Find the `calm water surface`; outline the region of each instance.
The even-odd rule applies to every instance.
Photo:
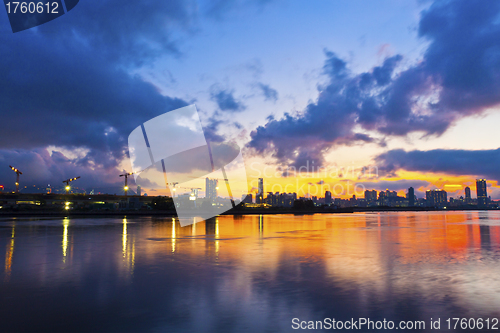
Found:
[[[427,325],[425,331],[431,331],[428,323],[431,318],[500,318],[500,212],[409,212],[360,214],[245,216],[239,217],[225,216],[183,228],[171,218],[150,218],[4,219],[0,220],[0,309],[0,330],[7,331],[228,332],[292,332],[292,319],[321,320],[326,317],[344,320],[362,317],[374,320],[424,320]]]

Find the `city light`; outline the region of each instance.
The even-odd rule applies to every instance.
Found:
[[[128,190],[129,189],[128,184],[128,178],[129,176],[134,174],[134,172],[131,172],[127,173],[119,175],[119,177],[123,177],[125,178],[124,191],[124,195],[127,196]]]

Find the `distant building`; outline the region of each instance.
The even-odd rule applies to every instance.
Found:
[[[470,187],[465,187],[465,203],[469,204],[469,202],[470,204],[472,200],[471,197],[471,192]]]
[[[415,205],[415,198],[414,189],[413,187],[409,187],[408,190],[406,198],[408,199],[408,204],[411,208],[412,207]]]
[[[427,190],[426,193],[426,198],[427,206],[432,207],[442,207],[446,206],[447,202],[447,192],[444,190]]]
[[[377,201],[377,191],[375,190],[365,190],[364,195],[365,201],[366,199],[367,204],[373,203]]]
[[[264,189],[263,178],[259,178],[258,181],[258,190],[256,198],[256,203],[263,203],[264,195]]]
[[[206,178],[206,186],[205,197],[211,201],[213,204],[217,199],[217,195],[218,180],[216,179],[212,179]]]
[[[325,204],[329,205],[330,204],[332,203],[332,199],[331,192],[329,191],[325,191]]]
[[[487,192],[486,179],[477,179],[476,182],[477,199],[478,207],[486,207],[487,203],[487,197],[488,199]]]
[[[137,191],[136,191],[138,196],[141,196],[141,187],[139,184],[137,187]]]
[[[248,193],[250,194],[244,195],[242,197],[242,202],[245,203],[253,203],[253,198],[252,194]]]
[[[397,197],[397,192],[395,191],[389,191],[387,188],[386,193],[388,198],[393,197]]]

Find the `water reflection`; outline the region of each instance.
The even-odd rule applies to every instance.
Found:
[[[326,316],[347,319],[354,317],[386,318],[393,320],[427,320],[431,318],[500,316],[500,212],[419,212],[362,214],[221,216],[183,228],[172,218],[75,219],[51,220],[5,220],[0,223],[0,241],[5,247],[4,279],[0,280],[0,312],[11,321],[3,328],[8,331],[148,331],[152,330],[173,331],[291,331],[291,319],[320,320]],[[61,266],[61,233],[63,265]],[[14,240],[16,252],[13,266]]]
[[[63,263],[67,262],[66,261],[66,259],[68,244],[68,232],[69,222],[70,224],[69,217],[68,219],[67,217],[63,219],[63,232],[62,247],[63,259]]]
[[[172,218],[172,235],[171,239],[172,245],[172,253],[175,253],[176,247],[176,223],[174,218]]]
[[[12,227],[11,232],[11,236],[10,243],[8,243],[5,258],[5,281],[8,282],[10,278],[11,271],[12,265],[12,260],[14,251],[15,237],[15,223]]]
[[[122,242],[122,248],[123,258],[126,258],[127,252],[127,220],[125,217],[123,220],[123,225]]]

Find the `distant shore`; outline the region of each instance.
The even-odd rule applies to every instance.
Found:
[[[480,209],[476,207],[456,208],[449,208],[411,207],[398,208],[394,207],[371,207],[369,208],[355,207],[349,208],[327,209],[322,208],[312,209],[287,209],[283,208],[277,209],[270,208],[266,209],[232,209],[220,215],[231,215],[235,216],[248,215],[268,215],[291,214],[297,215],[312,214],[333,214],[366,212],[370,213],[381,212],[415,212],[438,211],[446,212],[447,211],[466,211],[489,210],[499,210],[490,208]],[[76,217],[80,216],[105,217],[141,216],[178,217],[174,210],[128,210],[106,211],[69,211],[47,210],[24,210],[22,211],[0,211],[0,217]]]

